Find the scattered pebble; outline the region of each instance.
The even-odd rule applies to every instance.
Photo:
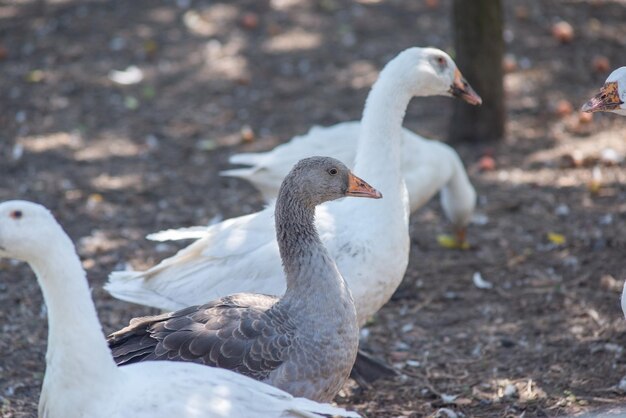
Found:
[[[109,79],[114,82],[121,85],[131,85],[139,83],[143,80],[144,76],[142,70],[136,66],[128,66],[125,70],[111,70],[108,75]]]
[[[113,51],[120,51],[126,47],[126,41],[124,38],[120,37],[113,37],[109,42],[109,48]]]
[[[459,418],[459,415],[454,411],[448,408],[440,408],[436,413],[434,417],[437,418]]]
[[[478,163],[478,166],[481,171],[492,171],[496,169],[496,163],[494,158],[488,155],[486,155],[481,157]]]
[[[593,118],[593,113],[579,111],[578,114],[578,120],[579,124],[587,124],[592,122]]]
[[[25,111],[21,110],[17,112],[16,111],[15,120],[18,124],[21,124],[25,122],[27,117],[27,115]]]
[[[592,68],[595,72],[604,74],[608,72],[611,68],[610,62],[608,58],[606,56],[598,55],[593,58],[592,63]]]
[[[571,255],[566,257],[563,260],[563,265],[567,267],[573,268],[577,268],[580,264],[579,259],[575,256]]]
[[[517,19],[522,20],[526,20],[529,18],[530,14],[528,7],[524,5],[519,5],[515,7],[515,15]]]
[[[561,43],[567,43],[571,42],[574,38],[574,29],[571,24],[565,21],[559,21],[552,26],[551,31],[553,37]]]
[[[370,334],[370,330],[367,328],[361,328],[360,333],[360,337],[362,340],[366,340],[369,338]]]
[[[241,138],[244,142],[250,142],[254,141],[255,137],[255,133],[249,125],[245,125],[241,128],[240,132]]]
[[[512,384],[507,384],[503,392],[503,396],[509,398],[515,396],[516,396],[518,391],[516,386]]]
[[[483,279],[483,278],[480,272],[475,272],[473,275],[472,280],[475,286],[480,289],[491,289],[493,288],[493,284]]]
[[[459,299],[459,297],[457,293],[453,291],[445,291],[443,295],[445,299],[450,300],[455,300]]]
[[[613,148],[606,148],[601,151],[600,160],[604,165],[611,166],[621,164],[624,160],[624,156],[619,153]]]
[[[471,219],[472,224],[481,226],[485,225],[489,222],[489,218],[486,214],[478,213],[474,213],[474,214]]]
[[[218,148],[218,145],[216,141],[212,139],[201,139],[196,142],[196,149],[200,150],[201,151],[210,151],[214,150]]]
[[[12,149],[11,156],[11,157],[13,161],[18,161],[22,158],[24,153],[24,149],[23,145],[19,143],[15,143]]]
[[[259,24],[259,19],[257,14],[250,12],[246,12],[248,13],[244,13],[240,19],[240,23],[243,28],[251,30],[257,28]]]
[[[444,403],[448,403],[448,404],[452,403],[457,399],[458,395],[455,395],[441,394],[441,398]]]
[[[559,204],[554,211],[555,215],[562,217],[566,217],[569,216],[570,212],[570,207],[565,204]]]
[[[557,102],[555,109],[555,112],[557,116],[561,117],[561,118],[569,115],[572,114],[573,110],[574,110],[573,106],[568,100],[562,99]]]
[[[516,58],[514,54],[510,53],[508,53],[504,55],[503,60],[503,70],[507,73],[513,72],[517,70],[518,68],[518,63]]]
[[[164,253],[170,251],[172,248],[172,246],[168,244],[164,243],[158,243],[154,248],[156,252],[160,253]]]
[[[613,222],[613,215],[611,214],[605,214],[600,217],[599,222],[602,225],[611,225]]]

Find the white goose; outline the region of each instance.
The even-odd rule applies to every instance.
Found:
[[[203,366],[198,364],[174,362],[144,362],[120,368],[116,367],[101,329],[90,294],[85,274],[71,241],[47,209],[39,205],[23,201],[11,201],[0,204],[0,257],[10,257],[28,262],[36,274],[48,309],[49,330],[46,372],[39,404],[39,416],[49,418],[75,417],[80,418],[110,418],[233,417],[255,418],[260,417],[320,417],[324,415],[359,417],[356,413],[301,398],[295,398],[281,390],[231,371]]]
[[[316,211],[316,224],[321,238],[352,291],[360,326],[389,299],[399,284],[407,268],[409,249],[408,220],[409,202],[402,174],[402,123],[407,106],[412,97],[437,95],[458,96],[473,104],[480,104],[480,98],[463,79],[452,59],[441,50],[430,48],[411,48],[404,51],[386,65],[369,93],[361,122],[360,137],[355,159],[354,170],[376,184],[385,198],[378,201],[321,205]],[[105,289],[119,299],[169,310],[175,310],[237,292],[255,292],[281,296],[286,289],[274,233],[273,205],[257,213],[227,220],[207,228],[199,240],[145,272],[113,272]]]
[[[615,70],[609,75],[599,93],[582,106],[581,110],[587,112],[597,112],[602,111],[614,113],[621,115],[626,116],[626,66]],[[626,283],[624,283],[621,299],[621,307],[624,315],[626,318]]]
[[[599,93],[582,106],[581,110],[587,112],[597,112],[602,111],[615,113],[621,115],[626,116],[626,67],[620,67],[612,72],[606,80]]]
[[[451,147],[441,142],[424,138],[407,129],[403,129],[402,170],[409,196],[410,213],[415,212],[429,201],[437,192],[441,191],[440,198],[446,216],[453,226],[460,244],[464,242],[465,231],[474,211],[476,202],[476,193],[468,177],[460,157]],[[275,198],[279,187],[290,166],[300,159],[323,150],[324,154],[338,159],[350,164],[354,162],[360,132],[360,121],[350,121],[327,127],[314,126],[304,135],[295,137],[290,141],[264,153],[242,153],[231,156],[229,163],[247,165],[252,167],[222,171],[221,175],[241,178],[250,182],[261,192],[265,200],[269,202]],[[160,238],[157,234],[150,239]],[[175,236],[170,234],[167,238]]]

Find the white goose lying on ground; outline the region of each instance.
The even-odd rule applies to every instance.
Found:
[[[458,243],[463,244],[466,228],[471,219],[476,203],[476,193],[468,177],[460,157],[451,147],[441,142],[424,138],[407,129],[403,129],[402,170],[409,196],[410,213],[415,212],[429,201],[437,192],[441,191],[441,203],[447,218],[451,221],[457,236]],[[337,124],[329,127],[312,127],[307,134],[295,137],[290,141],[264,153],[245,153],[233,155],[229,161],[234,164],[248,165],[253,167],[225,170],[221,175],[241,178],[250,182],[261,192],[265,200],[269,202],[276,197],[278,188],[288,169],[295,161],[323,150],[324,154],[348,163],[354,162],[361,125],[360,121],[352,121]],[[177,236],[171,233],[162,237],[170,239]],[[159,240],[159,236],[154,234],[150,238]],[[189,233],[184,238],[190,238]]]
[[[46,370],[39,405],[39,416],[49,418],[109,418],[234,417],[252,418],[263,417],[319,417],[323,415],[360,416],[355,413],[302,398],[296,398],[279,389],[227,370],[207,367],[190,363],[166,362],[147,362],[118,368],[114,362],[103,335],[90,294],[85,274],[71,241],[47,209],[39,205],[22,201],[11,201],[0,204],[0,257],[10,257],[28,262],[35,272],[47,306],[49,331]]]
[[[582,106],[582,111],[589,112],[597,112],[601,111],[610,112],[626,116],[626,67],[620,67],[612,72],[606,80],[604,85],[601,89],[599,93]]]
[[[332,401],[348,378],[357,354],[359,334],[354,303],[350,291],[322,243],[315,228],[315,207],[321,203],[350,196],[380,199],[381,194],[350,172],[344,164],[330,157],[312,157],[300,160],[286,176],[280,189],[275,212],[276,235],[288,290],[281,298],[255,293],[243,293],[227,296],[203,305],[187,308],[176,312],[133,320],[129,326],[111,335],[108,341],[115,360],[119,365],[148,360],[166,360],[187,361],[229,369],[273,385],[294,395],[324,402]]]
[[[458,96],[473,104],[480,104],[480,98],[463,79],[451,58],[441,50],[430,48],[411,48],[404,51],[386,65],[368,96],[361,123],[360,137],[353,170],[374,183],[386,198],[379,201],[328,203],[317,208],[316,225],[322,240],[351,289],[357,310],[358,320],[360,326],[389,299],[400,283],[407,267],[409,250],[408,218],[409,202],[402,174],[402,123],[407,106],[412,97],[437,95]],[[271,206],[257,213],[227,220],[207,228],[201,239],[145,272],[113,272],[105,289],[119,299],[169,310],[175,310],[233,293],[248,292],[282,295],[286,288],[274,233],[273,214],[275,208]]]

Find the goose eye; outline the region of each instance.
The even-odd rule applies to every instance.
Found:
[[[332,168],[328,170],[328,172],[329,174],[334,176],[335,175],[339,172],[338,171],[336,168]]]
[[[437,56],[437,63],[443,68],[445,68],[447,65],[447,63],[444,57],[439,56],[438,58]]]
[[[21,219],[23,215],[22,211],[18,210],[13,210],[9,215],[11,218],[17,220],[17,219]]]

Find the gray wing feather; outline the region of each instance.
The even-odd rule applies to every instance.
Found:
[[[228,369],[261,380],[265,379],[271,372],[282,364],[291,345],[295,329],[286,315],[273,307],[278,299],[273,296],[241,294],[223,298],[205,305],[190,307],[176,312],[150,317],[139,318],[132,320],[129,326],[109,336],[108,341],[117,365],[123,365],[150,360],[168,360],[193,362]]]

